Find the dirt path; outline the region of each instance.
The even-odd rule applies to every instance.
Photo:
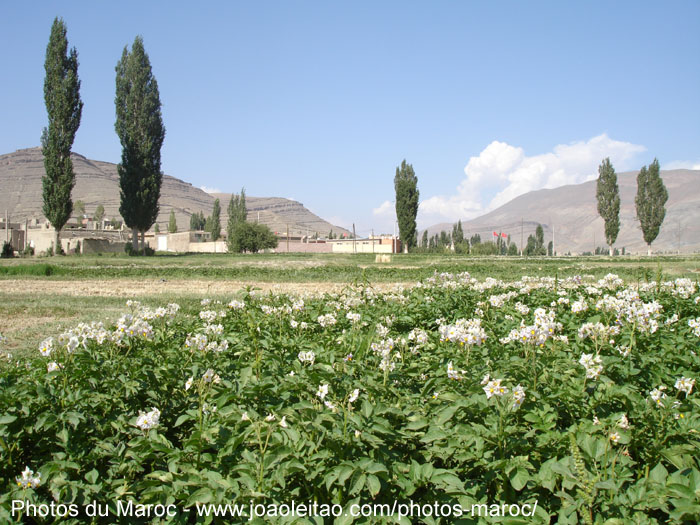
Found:
[[[174,295],[232,295],[248,286],[278,293],[292,293],[309,294],[341,291],[348,284],[323,282],[281,283],[217,280],[182,280],[134,279],[94,280],[31,280],[10,279],[2,281],[2,293],[85,296],[124,297],[129,298],[141,296]],[[394,289],[398,286],[406,287],[408,283],[377,283],[374,288],[385,291]]]

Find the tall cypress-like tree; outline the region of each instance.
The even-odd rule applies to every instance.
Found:
[[[80,81],[78,77],[78,64],[77,51],[73,47],[68,54],[67,29],[62,19],[56,18],[53,23],[46,52],[45,65],[44,97],[49,121],[48,128],[44,128],[41,139],[46,175],[42,178],[43,196],[43,213],[55,229],[54,254],[61,253],[60,232],[70,217],[72,210],[71,192],[76,182],[70,155],[76,132],[80,124],[83,104],[80,97]]]
[[[174,211],[175,210],[171,210],[169,218],[168,229],[168,233],[177,233],[178,229],[177,226],[176,217]]]
[[[221,230],[220,211],[221,213],[220,202],[217,198],[214,202],[212,214],[210,220],[210,230],[211,236],[213,241],[217,241],[221,235]]]
[[[242,231],[240,227],[246,222],[247,216],[247,211],[244,187],[239,195],[233,194],[229,203],[228,208],[227,237],[228,250],[232,253],[240,253],[244,249],[241,242]]]
[[[138,35],[134,41],[130,53],[126,46],[116,67],[116,119],[115,128],[122,146],[121,162],[118,166],[120,181],[120,212],[127,226],[132,229],[134,249],[138,251],[138,231],[144,232],[150,228],[156,220],[159,210],[158,204],[162,180],[161,165],[161,149],[165,135],[157,81],[153,75],[149,58],[145,51],[142,38]]]
[[[599,171],[596,194],[598,212],[605,222],[605,235],[607,243],[609,247],[609,255],[613,256],[613,246],[619,233],[620,225],[619,213],[620,209],[620,203],[619,188],[617,182],[617,176],[609,158],[605,158],[598,169]]]
[[[544,234],[543,227],[539,224],[538,224],[535,231],[535,247],[534,251],[535,251],[534,255],[546,255],[546,250],[544,244]]]
[[[655,158],[648,168],[646,166],[642,168],[637,178],[637,192],[635,200],[637,217],[640,223],[644,239],[648,246],[648,255],[651,255],[651,244],[657,237],[665,216],[665,204],[668,199],[668,192],[660,176],[660,168],[658,160]]]
[[[404,159],[399,167],[397,167],[394,181],[396,202],[395,203],[396,213],[399,229],[399,236],[404,248],[405,252],[414,247],[416,238],[416,219],[419,201],[419,191],[417,187],[417,179],[413,167]]]

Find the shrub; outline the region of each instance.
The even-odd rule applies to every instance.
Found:
[[[13,258],[14,256],[14,250],[11,244],[6,241],[3,244],[2,251],[0,255],[1,258]]]

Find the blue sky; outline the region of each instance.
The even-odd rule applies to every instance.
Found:
[[[200,186],[234,192],[245,186],[248,195],[292,197],[322,217],[348,228],[354,221],[360,233],[392,230],[393,174],[403,158],[415,166],[421,194],[420,226],[477,216],[528,190],[584,181],[594,176],[601,159],[609,155],[618,171],[637,169],[658,157],[663,167],[700,166],[700,31],[700,2],[541,2],[501,1],[369,2],[271,1],[249,2],[93,2],[3,2],[0,6],[0,44],[3,50],[2,66],[0,154],[37,145],[46,120],[43,98],[43,62],[52,20],[59,15],[67,23],[69,44],[78,48],[84,112],[73,150],[96,160],[119,162],[121,148],[114,130],[114,68],[124,46],[141,34],[160,88],[167,134],[162,152],[163,172]]]

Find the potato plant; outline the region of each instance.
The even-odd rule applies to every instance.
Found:
[[[10,514],[12,500],[83,505],[96,501],[115,512],[119,502],[172,505],[189,510],[199,504],[319,502],[343,505],[405,501],[460,505],[538,502],[537,513],[530,519],[504,517],[504,523],[693,523],[700,520],[700,405],[694,385],[700,373],[700,297],[696,283],[686,279],[627,285],[612,274],[602,279],[525,277],[512,282],[443,273],[390,293],[378,293],[367,283],[350,286],[341,294],[315,296],[264,295],[250,288],[228,303],[203,299],[200,313],[186,316],[174,303],[154,310],[131,301],[117,325],[83,324],[43,342],[34,359],[0,370],[0,520],[8,522],[24,519]],[[476,517],[435,517],[403,518],[402,523],[477,523]],[[179,523],[195,522],[194,514],[183,512],[164,521]],[[320,517],[277,522],[323,523]],[[354,523],[378,523],[380,518],[356,518]],[[83,516],[54,521],[84,523]],[[354,519],[343,515],[335,523],[350,523]]]

